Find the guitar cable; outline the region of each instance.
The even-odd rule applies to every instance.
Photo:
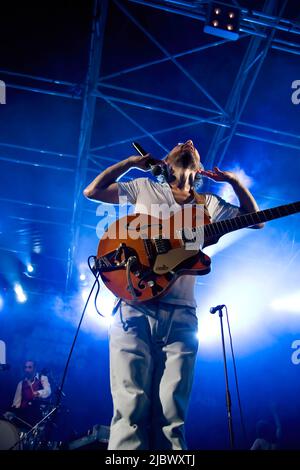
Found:
[[[130,256],[127,261],[126,268],[126,273],[128,285],[128,287],[132,296],[134,300],[137,300],[137,296],[135,292],[135,289],[132,282],[131,275],[131,267],[135,264],[137,260],[136,256]]]
[[[97,305],[97,301],[101,286],[99,280],[100,272],[97,267],[97,260],[96,256],[89,256],[88,259],[88,266],[91,272],[95,278],[94,286],[97,285],[97,288],[96,293],[94,299],[94,304],[97,314],[101,316],[101,317],[105,317],[104,316],[99,310]],[[91,259],[95,260],[94,261],[94,266],[91,265]]]
[[[91,272],[95,278],[95,281],[94,286],[96,283],[97,287],[97,290],[94,299],[94,306],[97,313],[99,315],[103,318],[106,318],[106,315],[103,315],[98,308],[97,301],[101,286],[99,280],[100,272],[98,264],[98,260],[96,256],[93,255],[88,257],[88,265]],[[118,309],[121,299],[117,298],[116,302],[112,310],[111,315],[111,317],[115,315]],[[91,265],[91,259],[95,260],[94,261],[94,266]]]
[[[88,261],[88,265],[91,270],[94,274],[95,280],[92,286],[86,301],[75,333],[73,341],[70,348],[66,363],[64,369],[62,379],[57,391],[57,396],[56,407],[59,408],[62,397],[62,394],[67,374],[70,362],[74,349],[79,333],[86,311],[89,302],[95,287],[97,284],[97,290],[96,295],[99,295],[100,285],[99,280],[100,272],[94,273],[93,269],[90,263],[91,258],[96,258],[93,256],[89,256]],[[99,313],[101,312],[96,311]]]

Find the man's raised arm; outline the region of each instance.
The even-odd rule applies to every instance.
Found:
[[[117,182],[118,178],[132,168],[135,167],[145,171],[148,169],[147,162],[152,157],[148,154],[145,156],[132,156],[109,167],[101,173],[84,189],[83,193],[88,199],[116,204],[119,202],[118,191],[118,186]]]

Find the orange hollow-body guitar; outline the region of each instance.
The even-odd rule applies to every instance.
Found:
[[[300,211],[300,202],[294,203],[256,212],[243,214],[231,219],[211,223],[206,213],[202,213],[201,223],[199,226],[199,213],[194,205],[186,223],[184,207],[180,210],[166,219],[156,218],[146,214],[137,214],[124,217],[111,224],[99,242],[97,256],[97,267],[104,284],[118,297],[129,303],[144,302],[153,300],[164,295],[179,276],[188,274],[199,275],[204,275],[210,272],[211,266],[211,260],[201,249],[217,242],[221,236],[227,233],[295,213]]]

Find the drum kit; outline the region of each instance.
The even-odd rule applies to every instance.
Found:
[[[4,419],[0,419],[0,450],[8,450],[13,449],[18,450],[22,450],[21,435],[20,431],[18,429],[15,425],[8,421]]]
[[[33,425],[30,424],[22,419],[16,413],[9,411],[3,414],[0,419],[0,450],[56,450],[60,447],[57,442],[47,440],[47,433],[50,420],[56,409],[55,407],[51,407],[52,409],[45,405],[40,405],[40,410],[42,418],[40,421]]]
[[[50,399],[43,399],[35,398],[23,408],[17,408],[11,407],[8,411],[0,410],[0,451],[25,450],[65,450],[86,449],[95,447],[107,446],[109,430],[108,426],[96,425],[83,436],[73,441],[66,440],[61,432],[59,424],[61,421],[65,424],[70,411],[67,407],[61,404],[61,397],[66,397],[52,376],[51,382],[57,386],[55,393],[52,393]]]

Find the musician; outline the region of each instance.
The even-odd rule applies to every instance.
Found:
[[[198,346],[196,304],[194,293],[195,276],[187,275],[178,278],[166,294],[157,300],[130,305],[121,300],[115,319],[110,329],[110,374],[114,413],[111,424],[109,450],[136,450],[145,449],[166,450],[171,449],[175,450],[186,449],[184,425],[192,384],[194,367]],[[177,207],[196,202],[195,181],[202,167],[199,153],[191,139],[176,145],[163,161],[154,161],[164,165],[165,182],[159,183],[147,178],[138,178],[128,182],[117,182],[122,175],[133,167],[144,171],[148,171],[150,155],[142,156],[132,156],[106,169],[93,180],[84,191],[84,195],[91,200],[117,204],[121,196],[127,196],[129,203],[135,206],[135,212],[150,212],[152,204],[166,204]],[[243,212],[251,212],[259,210],[256,201],[234,173],[214,168],[213,172],[202,170],[202,176],[209,177],[215,181],[228,183],[232,186],[239,200],[239,207],[228,203],[215,194],[204,194],[205,208],[208,212],[212,222],[233,217]],[[252,228],[262,228],[261,224]]]
[[[15,394],[11,410],[16,412],[17,416],[32,424],[40,419],[39,403],[51,396],[51,388],[47,375],[37,373],[35,361],[31,360],[27,360],[24,364],[24,378],[18,383]]]

